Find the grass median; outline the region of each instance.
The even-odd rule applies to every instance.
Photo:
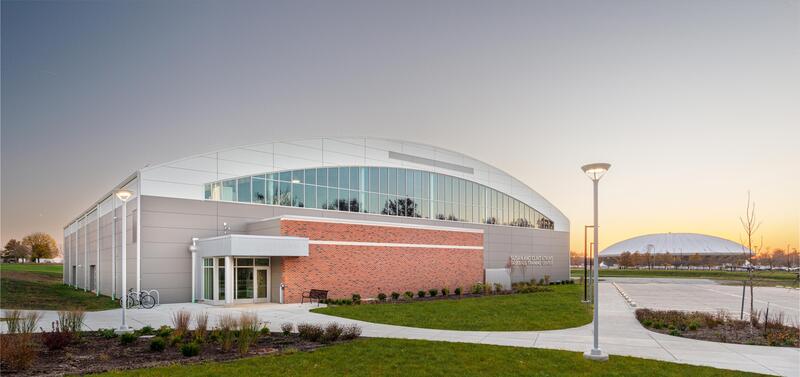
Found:
[[[76,309],[91,311],[114,309],[119,307],[118,303],[107,296],[98,296],[91,292],[86,292],[63,284],[62,275],[62,266],[55,264],[0,264],[0,306],[4,309],[53,310]]]
[[[744,271],[702,270],[688,270],[638,269],[601,269],[599,272],[600,277],[634,277],[667,278],[688,278],[717,280],[723,282],[731,282],[741,284],[741,282],[748,279],[748,273]],[[798,273],[786,271],[754,271],[754,282],[759,285],[768,286],[773,286],[780,285],[798,287]],[[572,269],[570,274],[574,277],[583,277],[583,269]]]
[[[591,322],[592,316],[589,307],[581,303],[582,287],[578,285],[553,285],[552,291],[532,293],[488,296],[449,300],[424,301],[392,304],[371,304],[340,306],[313,309],[312,312],[377,323],[435,329],[484,331],[527,331],[561,329],[580,326]]]
[[[298,352],[286,355],[258,357],[227,362],[214,362],[114,372],[104,375],[111,376],[240,376],[304,375],[317,376],[418,376],[422,375],[495,376],[696,376],[757,376],[755,374],[629,357],[613,356],[606,362],[586,361],[581,353],[555,350],[459,343],[373,338],[322,348],[312,352]]]

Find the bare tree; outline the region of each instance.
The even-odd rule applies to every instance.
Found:
[[[750,288],[750,310],[751,316],[754,311],[753,286],[753,258],[754,254],[753,247],[753,239],[761,224],[761,222],[757,220],[755,210],[755,203],[751,201],[750,193],[748,190],[746,212],[744,218],[740,217],[740,221],[743,227],[747,243],[747,250],[744,251],[745,257],[749,264],[747,268],[748,274],[748,280]],[[743,289],[742,301],[744,302],[745,296],[745,290]],[[743,317],[743,313],[740,313],[740,318]]]

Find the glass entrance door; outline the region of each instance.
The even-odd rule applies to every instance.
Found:
[[[269,268],[260,268],[256,267],[256,302],[269,302]]]

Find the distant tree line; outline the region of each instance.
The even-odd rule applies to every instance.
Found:
[[[55,239],[48,234],[41,232],[36,232],[26,236],[20,241],[12,239],[7,242],[4,249],[0,255],[4,261],[14,260],[15,261],[30,261],[39,262],[43,259],[52,259],[59,255],[59,251]]]

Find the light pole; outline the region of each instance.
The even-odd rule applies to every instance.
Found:
[[[587,272],[588,268],[587,247],[587,232],[588,228],[593,228],[593,225],[585,225],[584,232],[584,276],[583,274],[584,282],[584,296],[583,303],[589,303],[588,294],[588,277]]]
[[[125,189],[120,189],[115,194],[116,197],[122,201],[121,242],[121,258],[122,280],[121,284],[122,292],[121,296],[122,316],[122,323],[115,333],[127,333],[133,330],[126,324],[127,298],[127,282],[126,253],[127,249],[126,244],[127,243],[126,230],[127,209],[126,204],[129,199],[133,196],[133,192]]]
[[[595,163],[582,166],[582,170],[586,173],[593,182],[594,204],[594,224],[593,229],[594,233],[593,274],[593,300],[594,304],[593,327],[593,348],[583,354],[586,359],[598,361],[608,361],[608,355],[601,350],[599,346],[599,286],[598,282],[599,260],[598,227],[598,184],[603,175],[609,170],[611,164],[605,163]]]

